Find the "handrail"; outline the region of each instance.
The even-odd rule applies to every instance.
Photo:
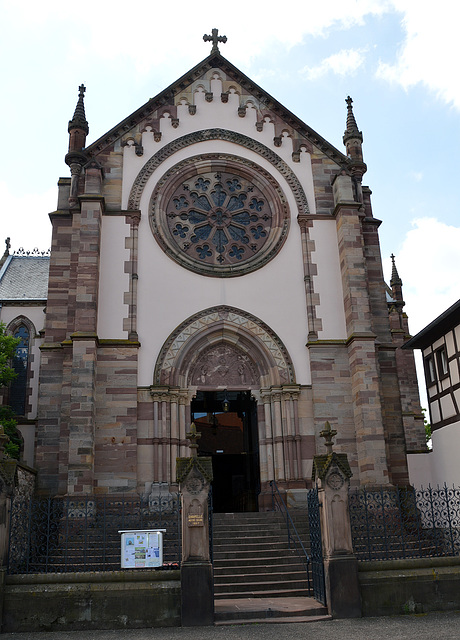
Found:
[[[289,512],[275,481],[271,479],[270,484],[272,491],[272,503],[273,511],[279,510],[283,514],[287,528],[289,549],[291,546],[291,540],[292,540],[295,550],[300,560],[306,571],[308,583],[308,589],[311,590],[310,577],[310,571],[311,560],[304,546]]]

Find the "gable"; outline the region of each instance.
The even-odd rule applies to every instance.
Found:
[[[222,85],[220,96],[221,102],[226,103],[234,97],[238,99],[238,115],[244,118],[248,109],[254,109],[256,113],[255,128],[260,132],[267,121],[274,125],[274,145],[280,147],[283,137],[288,136],[293,140],[293,154],[297,155],[303,144],[309,152],[314,147],[343,168],[348,167],[349,161],[347,157],[265,91],[218,53],[211,55],[133,113],[89,146],[86,150],[88,157],[96,156],[119,141],[126,141],[130,136],[141,133],[146,127],[150,127],[156,139],[161,138],[160,120],[167,114],[171,119],[171,123],[174,128],[179,127],[178,106],[185,105],[191,115],[195,115],[197,106],[195,102],[196,94],[210,102],[216,99],[212,84],[220,81]]]

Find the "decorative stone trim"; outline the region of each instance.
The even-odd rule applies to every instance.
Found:
[[[128,332],[128,340],[133,341],[138,341],[137,326],[137,288],[138,276],[137,272],[138,256],[138,231],[141,215],[141,211],[137,211],[127,212],[125,219],[126,223],[130,225],[130,233],[129,237],[125,238],[125,247],[130,250],[130,260],[125,262],[125,272],[129,274],[130,278],[129,285],[129,291],[125,293],[125,298],[128,302],[128,317],[123,320],[124,327]]]
[[[226,154],[204,154],[186,159],[174,166],[160,179],[152,196],[149,211],[149,221],[155,238],[166,254],[184,267],[200,274],[216,277],[233,277],[253,271],[263,266],[277,255],[286,239],[289,227],[289,208],[284,194],[277,182],[270,173],[249,160]]]
[[[157,360],[154,375],[154,384],[188,386],[188,375],[205,343],[226,342],[226,336],[232,335],[232,341],[249,354],[259,368],[259,376],[266,378],[265,386],[280,384],[295,384],[295,374],[292,362],[284,345],[276,334],[260,320],[251,314],[238,309],[223,305],[207,309],[192,316],[176,328],[163,345]],[[235,336],[241,338],[235,342]],[[195,348],[200,342],[200,349]]]
[[[128,209],[140,210],[140,200],[146,184],[153,172],[168,158],[180,150],[186,148],[191,145],[210,140],[219,140],[233,142],[253,151],[269,162],[285,179],[289,185],[295,198],[299,214],[308,214],[309,210],[306,195],[297,177],[287,164],[273,151],[264,145],[250,137],[231,131],[217,128],[199,131],[180,137],[166,145],[150,158],[143,167],[136,178],[132,186],[128,202]]]

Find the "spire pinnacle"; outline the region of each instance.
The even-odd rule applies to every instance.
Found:
[[[72,129],[82,129],[87,136],[89,132],[89,127],[86,118],[85,114],[84,99],[84,95],[86,88],[82,83],[79,87],[79,95],[73,118],[69,123],[68,128],[68,132],[70,133]]]
[[[354,138],[358,138],[362,143],[363,139],[362,132],[359,131],[353,111],[353,106],[352,108],[353,100],[349,95],[345,100],[347,104],[347,111],[346,128],[343,139],[345,146],[349,139]]]
[[[394,254],[391,254],[392,266],[392,271],[391,276],[390,285],[393,289],[394,286],[402,286],[402,281],[397,270],[397,268],[395,262],[395,258]]]

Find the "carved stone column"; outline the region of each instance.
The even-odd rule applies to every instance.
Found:
[[[274,453],[275,481],[283,481],[286,479],[285,464],[282,423],[281,394],[281,389],[272,389],[272,420],[274,436]]]
[[[317,482],[320,511],[327,605],[331,615],[338,618],[361,617],[361,601],[359,585],[357,560],[353,552],[348,500],[349,480],[352,474],[346,454],[338,454],[332,451],[332,439],[337,433],[327,421],[326,428],[319,434],[325,438],[327,454],[315,455],[313,463],[313,480]]]
[[[269,390],[261,390],[261,398],[263,402],[265,419],[265,438],[266,460],[266,467],[265,469],[261,467],[261,482],[268,482],[275,478],[274,472],[273,449],[273,436],[272,431],[271,408],[271,396]]]
[[[208,500],[209,491],[212,478],[212,458],[208,457],[197,458],[197,448],[196,439],[202,435],[197,433],[193,422],[190,431],[187,435],[191,442],[192,457],[186,458],[178,458],[176,468],[181,497],[182,509],[182,553],[181,576],[181,602],[182,626],[197,626],[212,625],[214,621],[213,573],[209,550],[209,533]]]

